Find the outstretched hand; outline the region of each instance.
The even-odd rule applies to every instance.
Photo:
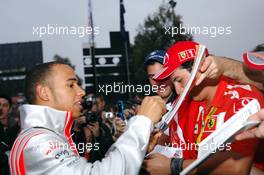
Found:
[[[259,126],[249,130],[243,132],[239,134],[235,137],[237,141],[238,140],[242,140],[254,138],[264,138],[264,109],[261,110],[253,115],[248,119],[253,120],[260,120],[262,121],[260,125]]]
[[[215,79],[219,78],[223,71],[221,68],[221,63],[222,65],[221,59],[215,56],[209,56],[205,58],[205,60],[202,65],[200,69],[200,75],[197,79],[195,83],[196,87],[197,86],[207,78],[211,79]]]

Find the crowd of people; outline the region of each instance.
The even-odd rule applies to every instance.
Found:
[[[0,95],[0,146],[0,158],[1,164],[0,173],[3,174],[9,174],[8,157],[8,155],[18,134],[20,130],[20,120],[18,107],[23,104],[24,104],[25,100],[24,96],[22,94],[18,94],[16,95],[11,97],[4,95]]]
[[[263,112],[264,102],[263,87],[264,77],[264,56],[255,69],[254,63],[249,56],[245,56],[245,62],[252,61],[249,68],[244,63],[223,57],[211,56],[207,48],[204,54],[204,60],[195,78],[195,82],[177,113],[165,131],[159,130],[167,111],[172,109],[173,104],[182,93],[190,76],[196,55],[196,50],[199,43],[191,41],[182,41],[174,44],[167,50],[156,50],[148,54],[145,59],[144,64],[150,85],[158,85],[157,95],[141,98],[137,95],[128,101],[106,102],[103,95],[88,94],[79,86],[77,77],[73,69],[67,64],[60,62],[51,62],[38,65],[28,72],[25,82],[25,91],[24,96],[20,94],[11,98],[5,95],[0,95],[0,124],[1,158],[0,173],[16,175],[23,174],[124,174],[148,174],[155,175],[178,174],[185,168],[197,159],[198,149],[190,149],[182,146],[194,144],[198,145],[253,99],[257,100],[262,110],[251,117],[252,120],[264,120]],[[230,148],[217,152],[203,163],[191,172],[191,174],[264,174],[264,138],[263,121],[259,126],[235,136]],[[152,152],[158,144],[166,150],[173,146],[175,153],[171,156],[164,155],[156,151]]]

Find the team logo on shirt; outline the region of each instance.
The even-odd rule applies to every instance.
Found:
[[[251,101],[256,98],[248,97],[243,97],[241,98],[237,101],[237,102],[233,104],[233,112],[235,113],[242,109],[244,107]]]
[[[248,91],[252,91],[251,86],[249,85],[241,85],[237,84],[239,85],[227,85],[227,89],[231,89],[240,88]]]
[[[239,95],[238,91],[235,90],[231,90],[227,92],[224,92],[224,95],[229,95],[231,100],[235,99],[239,99]]]
[[[211,118],[211,120],[210,118],[207,124],[208,129],[210,130],[214,127],[216,123],[216,119],[215,118]]]
[[[214,114],[218,111],[215,111],[218,109],[214,108],[215,109],[211,110],[209,114],[207,115],[209,115],[209,119],[206,121],[205,126],[204,132],[213,132],[215,129],[216,131],[216,129],[218,114]]]

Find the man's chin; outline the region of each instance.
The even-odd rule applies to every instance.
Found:
[[[202,101],[201,97],[198,96],[194,96],[190,98],[194,101]]]
[[[157,95],[163,98],[164,97],[167,95],[163,92],[156,92]]]
[[[170,94],[162,94],[158,96],[161,96],[162,99],[166,99],[170,97]]]
[[[75,118],[79,118],[81,113],[76,111],[77,112],[72,112],[72,118],[77,119]]]

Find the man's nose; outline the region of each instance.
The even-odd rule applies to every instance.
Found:
[[[159,85],[161,83],[158,81],[152,80],[152,83],[155,85]]]
[[[82,97],[86,94],[86,93],[82,87],[78,86],[78,95]]]

